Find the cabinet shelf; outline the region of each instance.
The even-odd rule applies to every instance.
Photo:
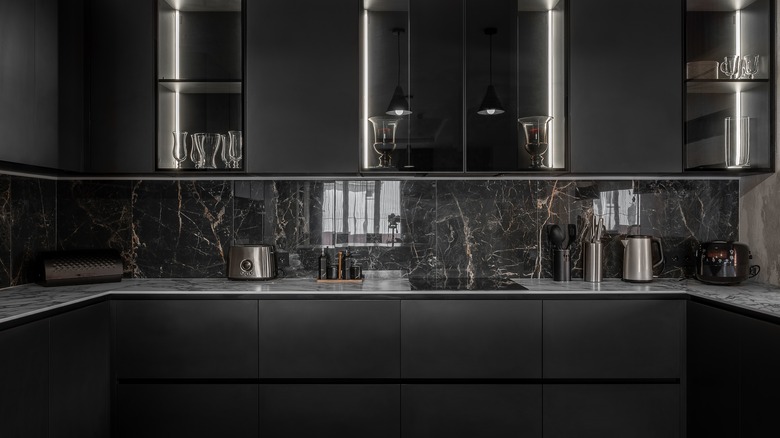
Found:
[[[733,11],[743,9],[756,1],[757,0],[688,0],[687,5],[687,11],[700,11],[704,12],[715,11]]]
[[[692,79],[686,81],[687,93],[703,93],[710,94],[714,93],[718,94],[722,93],[727,94],[751,90],[764,84],[770,83],[768,79],[737,80],[725,79]]]
[[[164,0],[172,9],[181,11],[182,12],[210,12],[241,11],[241,0]]]
[[[242,94],[242,81],[237,79],[220,81],[214,80],[168,80],[164,79],[158,81],[160,85],[174,92],[186,94]]]

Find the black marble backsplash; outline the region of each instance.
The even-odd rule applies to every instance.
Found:
[[[551,277],[551,251],[544,232],[545,224],[577,224],[577,237],[571,247],[575,278],[582,276],[580,242],[595,217],[605,218],[605,277],[620,277],[622,262],[621,237],[628,233],[652,234],[662,240],[666,261],[661,277],[682,277],[690,274],[693,251],[700,241],[738,238],[739,181],[733,180],[580,181],[515,180],[183,181],[132,180],[124,181],[57,181],[0,175],[0,286],[16,285],[31,281],[30,265],[38,251],[57,249],[113,248],[119,250],[125,262],[125,276],[139,278],[225,277],[228,250],[232,244],[275,243],[286,276],[312,277],[323,245],[332,253],[348,245],[363,269],[400,271],[412,277]]]

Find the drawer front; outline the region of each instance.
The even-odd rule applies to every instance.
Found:
[[[119,384],[117,390],[116,418],[114,431],[117,437],[144,437],[149,438],[162,437],[219,437],[254,438],[258,437],[258,384],[185,384]]]
[[[134,300],[115,302],[114,322],[116,333],[116,369],[118,378],[258,378],[257,333],[257,300]]]
[[[402,302],[402,378],[541,378],[542,301],[510,300],[411,300]]]
[[[677,378],[681,376],[684,339],[684,302],[679,300],[561,300],[557,301],[545,301],[543,316],[544,378]]]
[[[571,437],[586,438],[621,437],[642,438],[674,438],[682,436],[681,401],[680,386],[675,384],[562,384],[558,385],[543,385],[543,425],[545,438],[567,438]]]
[[[260,388],[260,438],[314,437],[365,438],[398,438],[400,434],[400,390],[398,384],[262,384]]]
[[[260,378],[398,378],[400,366],[399,353],[399,301],[277,300],[262,300],[260,304],[259,338],[260,354]]]
[[[404,438],[421,438],[436,437],[459,438],[488,437],[515,437],[542,438],[542,384],[410,384],[401,386],[402,428]]]

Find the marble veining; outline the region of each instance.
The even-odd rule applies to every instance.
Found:
[[[681,280],[668,279],[639,284],[613,279],[594,284],[578,280],[567,282],[555,282],[549,279],[516,278],[512,279],[526,287],[528,291],[430,292],[411,292],[407,279],[399,278],[381,278],[365,280],[362,284],[335,284],[319,283],[311,279],[280,279],[258,282],[217,279],[176,278],[172,279],[125,279],[120,282],[73,286],[45,287],[32,283],[0,290],[0,323],[9,321],[113,294],[153,298],[156,294],[172,294],[183,298],[213,295],[234,295],[247,296],[269,294],[317,299],[318,295],[350,295],[360,294],[365,300],[371,297],[411,299],[422,294],[427,298],[460,296],[481,297],[516,295],[545,299],[555,299],[565,293],[567,299],[581,295],[583,299],[623,296],[629,300],[633,294],[651,295],[686,294],[724,303],[777,318],[780,324],[780,287],[750,281],[734,286],[721,286],[707,285],[694,280]]]
[[[366,270],[396,270],[407,276],[423,278],[488,277],[551,278],[551,249],[543,229],[549,224],[577,224],[577,241],[572,244],[573,278],[581,277],[581,239],[597,217],[609,217],[610,226],[604,236],[605,278],[619,278],[622,270],[622,236],[633,231],[651,234],[663,240],[667,262],[660,277],[679,278],[689,276],[693,250],[699,242],[718,238],[733,239],[738,235],[739,182],[735,180],[634,181],[540,180],[452,180],[194,181],[55,181],[5,176],[0,178],[0,287],[30,282],[30,262],[40,250],[114,247],[123,255],[126,278],[216,278],[225,277],[228,248],[234,244],[268,243],[276,246],[287,278],[313,278],[322,247],[350,247],[357,263]]]

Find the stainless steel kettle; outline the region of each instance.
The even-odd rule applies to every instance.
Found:
[[[630,282],[650,282],[653,278],[653,269],[664,266],[663,249],[660,240],[648,235],[629,235],[626,239],[622,240],[624,247],[623,270],[623,275],[622,280]],[[657,257],[654,258],[653,246],[657,246]]]

